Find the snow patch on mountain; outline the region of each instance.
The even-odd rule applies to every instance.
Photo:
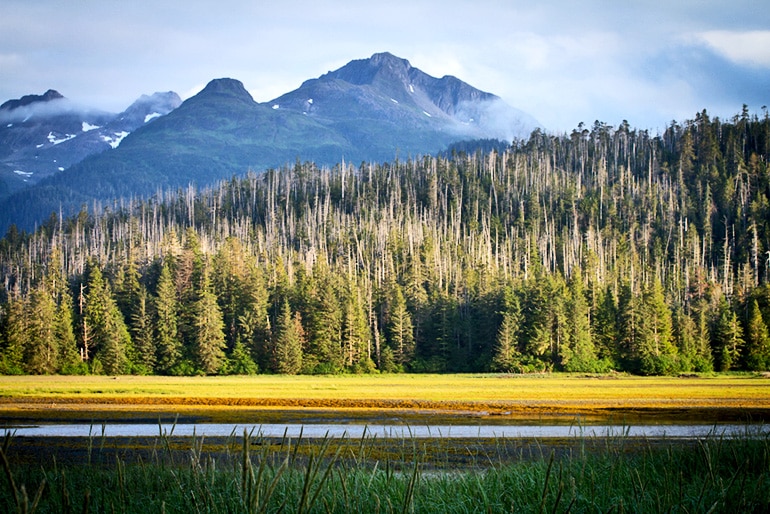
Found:
[[[100,128],[100,126],[91,124],[83,120],[82,125],[82,132],[86,132]]]
[[[144,123],[146,123],[154,119],[159,117],[163,115],[162,114],[157,112],[152,112],[154,113],[147,114],[144,119]]]
[[[50,131],[47,138],[50,143],[54,145],[57,145],[75,138],[78,135],[74,134],[65,134],[63,138],[59,138]]]
[[[129,132],[123,131],[119,132],[112,133],[114,137],[110,136],[101,136],[102,141],[108,143],[113,149],[117,148],[125,137],[129,135]]]

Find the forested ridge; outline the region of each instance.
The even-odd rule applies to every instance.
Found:
[[[0,373],[214,374],[241,373],[435,372],[624,371],[643,374],[770,368],[770,118],[744,111],[728,121],[712,118],[704,111],[682,125],[674,122],[660,135],[598,122],[559,136],[536,131],[529,139],[489,151],[464,147],[439,157],[410,158],[383,164],[341,164],[329,170],[307,162],[232,179],[202,191],[190,188],[108,206],[90,206],[72,219],[54,215],[31,235],[11,229],[0,242],[0,272],[3,278],[0,318]]]

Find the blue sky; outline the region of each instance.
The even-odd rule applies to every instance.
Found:
[[[765,1],[657,0],[619,2],[614,0],[550,1],[488,0],[456,1],[390,0],[386,2],[284,0],[280,2],[233,0],[204,1],[148,0],[0,0],[0,101],[55,89],[75,102],[117,112],[144,93],[172,90],[187,99],[213,78],[230,77],[241,80],[257,101],[267,101],[298,87],[301,82],[377,52],[389,51],[434,76],[453,75],[476,87],[502,97],[509,104],[530,113],[549,130],[559,133],[598,120],[616,126],[625,118],[632,126],[659,132],[669,121],[691,119],[702,108],[717,116],[730,117],[739,113],[744,102],[755,114],[770,103],[770,9]]]

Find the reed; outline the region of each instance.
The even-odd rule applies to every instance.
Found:
[[[167,433],[161,433],[151,459],[95,459],[79,464],[61,462],[52,457],[33,464],[16,457],[14,437],[7,433],[0,450],[0,512],[249,512],[347,512],[626,512],[766,512],[770,510],[770,438],[750,436],[729,439],[713,436],[687,444],[680,440],[647,441],[623,435],[600,441],[587,438],[570,451],[560,451],[544,441],[539,452],[510,461],[499,456],[517,441],[499,440],[476,445],[474,457],[460,468],[446,458],[454,449],[450,440],[438,452],[434,443],[414,440],[386,441],[370,437],[351,439],[263,438],[258,432],[244,432],[241,436],[231,435],[224,453],[208,453],[209,443],[201,437],[186,438],[186,450]],[[94,453],[110,452],[110,442],[91,441]],[[381,460],[384,444],[393,449]]]

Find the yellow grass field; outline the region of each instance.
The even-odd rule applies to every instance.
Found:
[[[642,414],[670,419],[706,417],[710,420],[745,418],[760,421],[770,420],[770,377],[755,375],[723,375],[696,377],[640,377],[617,375],[591,377],[565,374],[527,375],[389,375],[205,377],[0,376],[0,419],[71,412],[112,411],[156,413],[205,413],[218,419],[236,415],[238,411],[261,409],[285,410],[410,411],[424,414],[472,414],[478,416],[532,417],[558,415],[600,416]]]

